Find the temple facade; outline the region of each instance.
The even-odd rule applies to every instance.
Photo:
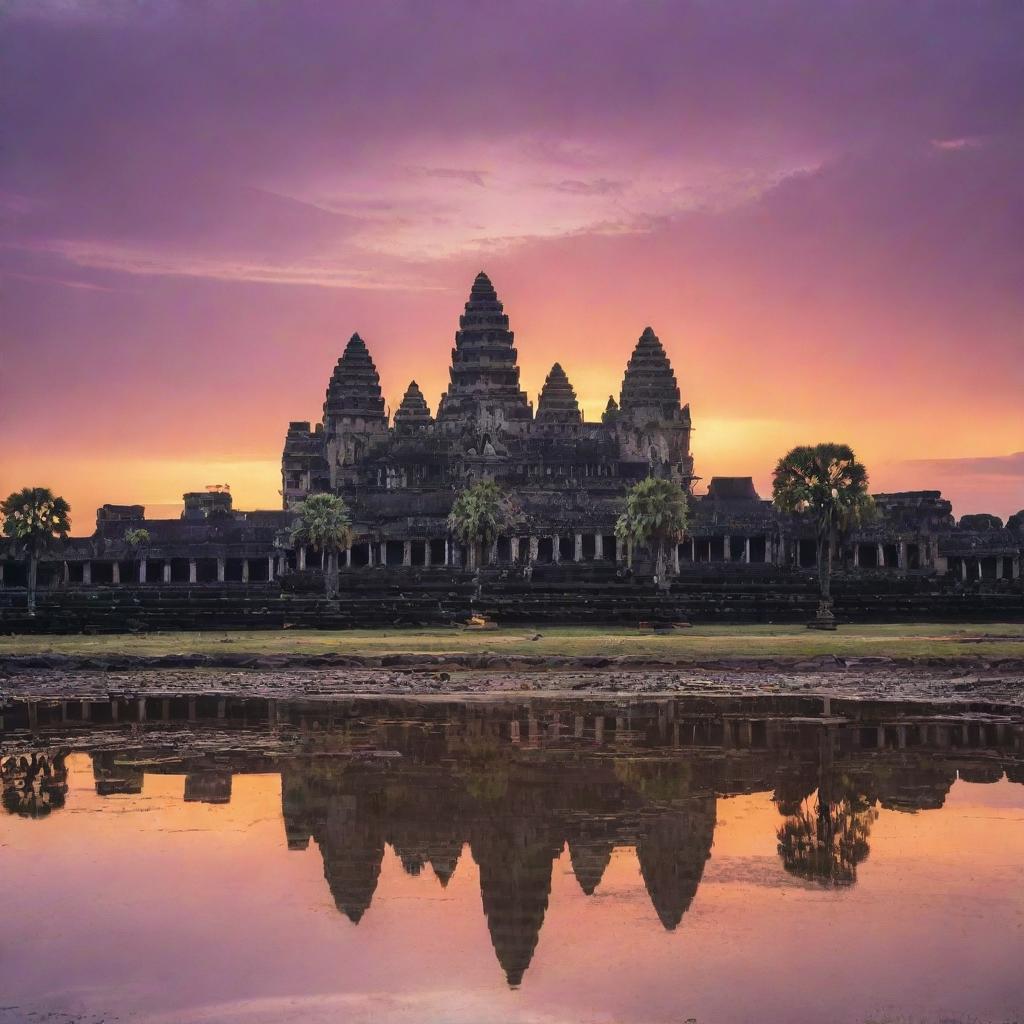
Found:
[[[628,570],[614,530],[629,486],[650,475],[676,480],[690,495],[690,528],[669,557],[678,587],[715,578],[747,581],[742,601],[724,600],[715,615],[737,615],[756,606],[759,621],[799,611],[786,595],[809,583],[816,564],[815,527],[800,516],[782,515],[756,491],[751,477],[712,477],[699,489],[691,449],[691,414],[664,346],[650,327],[643,329],[627,362],[617,395],[610,396],[600,421],[586,421],[567,371],[555,361],[534,404],[521,387],[517,350],[508,317],[489,278],[481,272],[473,282],[450,352],[449,382],[434,415],[414,379],[393,416],[389,416],[371,350],[357,333],[351,337],[329,377],[320,421],[291,421],[285,438],[281,470],[282,509],[237,511],[225,489],[185,494],[181,518],[149,519],[142,505],[103,505],[93,534],[70,539],[44,561],[39,571],[42,589],[209,584],[275,584],[318,567],[317,554],[289,542],[293,505],[313,493],[341,494],[351,510],[355,537],[340,561],[354,588],[365,587],[358,573],[368,569],[449,571],[452,580],[418,584],[425,595],[416,621],[448,616],[466,608],[456,576],[468,569],[468,552],[449,533],[448,516],[459,491],[481,479],[495,480],[515,498],[516,526],[483,553],[483,564],[513,603],[501,612],[526,614],[527,595],[513,589],[531,582],[537,566],[551,594],[557,577],[568,596],[584,581],[599,587],[645,576],[643,551]],[[958,524],[939,490],[875,494],[878,517],[841,540],[834,567],[838,582],[870,576],[930,578],[934,595],[953,586],[999,584],[1019,603],[1024,513],[1004,525],[993,516],[964,516]],[[0,554],[0,610],[18,607],[13,592],[24,589],[25,568],[12,548]],[[867,615],[882,585],[874,585],[850,614]],[[963,614],[956,603],[932,607],[929,614]],[[990,609],[993,615],[1017,614],[1012,603]],[[404,583],[400,596],[408,609],[411,592]],[[143,528],[146,543],[128,543]],[[405,617],[389,605],[390,622]]]
[[[590,557],[611,542],[622,496],[631,484],[649,475],[673,478],[689,491],[695,478],[690,450],[690,414],[662,343],[649,327],[641,335],[626,366],[618,400],[612,395],[600,422],[585,422],[570,380],[559,362],[551,366],[535,408],[520,385],[520,369],[509,319],[487,275],[481,272],[474,281],[451,350],[449,384],[433,417],[416,381],[411,381],[390,423],[387,416],[379,376],[368,347],[358,334],[352,336],[331,375],[320,422],[296,421],[289,424],[282,461],[282,496],[285,509],[312,493],[327,491],[341,494],[353,511],[357,527],[368,533],[393,534],[396,523],[415,531],[412,564],[452,563],[451,551],[444,555],[448,515],[457,492],[479,479],[492,479],[514,493],[525,517],[522,536],[510,539],[506,561],[538,561],[543,541],[547,562],[560,559],[553,537],[569,536],[565,556],[575,558],[575,534],[585,534]],[[388,561],[387,552],[371,551],[365,558]]]

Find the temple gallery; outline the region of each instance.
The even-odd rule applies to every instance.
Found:
[[[689,494],[689,527],[668,558],[675,586],[721,580],[741,589],[759,581],[777,596],[813,572],[817,557],[814,526],[797,515],[784,515],[757,493],[751,477],[709,476],[701,487],[691,450],[691,413],[663,344],[650,327],[644,328],[630,354],[617,396],[610,396],[599,422],[585,420],[567,371],[554,362],[534,406],[521,386],[517,352],[507,313],[486,273],[479,273],[472,284],[450,353],[449,384],[433,414],[414,380],[390,417],[371,349],[357,333],[348,341],[328,381],[321,418],[288,423],[281,464],[282,509],[246,511],[234,509],[229,491],[220,488],[185,494],[181,518],[152,519],[143,506],[107,504],[98,509],[94,533],[66,540],[40,567],[43,590],[219,584],[276,585],[319,567],[319,555],[288,540],[294,504],[322,491],[341,495],[352,514],[353,538],[340,557],[344,585],[356,592],[370,579],[406,582],[406,588],[456,587],[468,567],[467,549],[452,536],[448,518],[457,495],[478,480],[493,480],[517,502],[517,526],[488,546],[476,568],[496,585],[539,592],[561,580],[564,589],[595,588],[610,592],[633,576],[614,531],[628,488],[648,476],[672,478]],[[871,522],[842,536],[836,556],[840,605],[844,581],[912,580],[908,593],[952,593],[952,589],[1009,590],[1018,602],[1024,532],[1014,519],[1005,527],[991,516],[953,517],[951,504],[936,490],[874,494],[877,515]],[[24,568],[11,552],[0,564],[0,585],[9,591],[24,585]],[[130,544],[126,536],[144,529],[145,544]]]

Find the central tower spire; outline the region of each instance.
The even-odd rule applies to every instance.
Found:
[[[482,270],[475,279],[455,336],[455,346],[451,351],[450,384],[439,405],[437,421],[444,429],[461,431],[474,426],[479,431],[520,432],[533,418],[525,393],[520,388],[517,354],[508,318],[488,276]]]

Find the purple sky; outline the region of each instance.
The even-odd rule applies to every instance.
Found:
[[[868,464],[875,488],[941,486],[963,511],[1013,512],[1024,500],[1024,358],[1024,4],[1014,2],[338,3],[7,0],[0,18],[0,285],[3,289],[0,490],[37,483],[62,491],[86,520],[102,500],[171,504],[187,488],[229,481],[240,505],[278,505],[276,467],[287,419],[317,418],[329,372],[352,330],[367,338],[392,408],[413,376],[436,408],[458,314],[476,270],[490,272],[516,329],[525,386],[534,397],[553,360],[562,361],[590,417],[618,390],[629,349],[649,322],[665,343],[693,411],[698,473],[752,473],[765,494],[773,461],[793,443],[847,440]]]

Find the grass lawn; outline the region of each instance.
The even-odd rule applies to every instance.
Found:
[[[897,657],[932,656],[951,658],[982,655],[988,657],[1024,657],[1024,624],[947,624],[846,625],[833,633],[818,633],[799,626],[701,626],[677,631],[670,635],[651,635],[623,628],[574,627],[506,628],[488,632],[467,632],[450,628],[361,630],[340,632],[303,630],[240,632],[192,632],[99,636],[26,636],[0,637],[0,655],[41,653],[94,654],[108,653],[150,655],[223,652],[265,654],[325,653],[332,652],[362,655],[401,653],[466,653],[481,652],[542,655],[652,655],[683,661],[735,657],[810,656],[828,653],[847,657],[873,655]],[[539,631],[539,640],[529,639]]]

